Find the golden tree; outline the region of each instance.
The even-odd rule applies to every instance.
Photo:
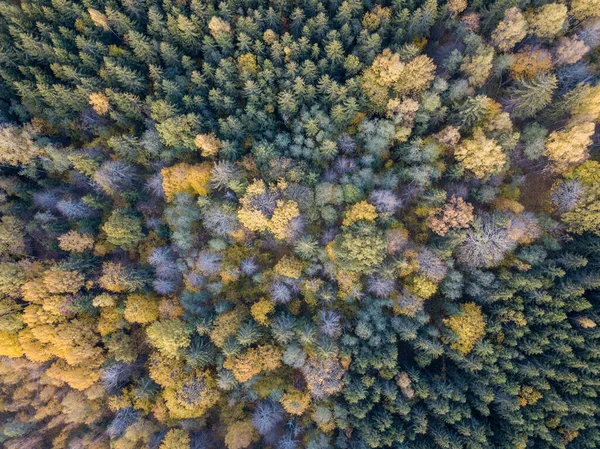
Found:
[[[472,87],[477,88],[483,87],[490,75],[493,65],[494,49],[488,46],[483,46],[473,55],[467,55],[464,59],[460,69],[468,78],[468,82]]]
[[[555,131],[550,134],[546,140],[545,154],[548,158],[551,164],[552,169],[557,172],[564,172],[574,165],[583,162],[588,156],[588,148],[592,143],[591,138],[595,130],[595,124],[592,122],[585,122],[577,124],[573,124],[566,129],[561,131]]]
[[[476,128],[473,133],[472,137],[462,141],[455,151],[455,157],[464,168],[472,172],[477,178],[484,178],[490,175],[497,174],[504,168],[506,161],[506,156],[501,146],[497,144],[495,140],[487,138],[481,128]]]
[[[310,395],[306,392],[299,391],[294,389],[287,392],[281,397],[280,402],[287,413],[299,416],[303,414],[310,405]]]
[[[570,5],[570,12],[576,19],[581,20],[596,18],[600,17],[600,0],[571,0]]]
[[[503,19],[492,33],[492,40],[495,46],[501,51],[506,52],[512,50],[515,45],[523,39],[524,39],[527,33],[527,23],[520,9],[516,7],[506,9]]]
[[[263,371],[271,371],[277,368],[281,365],[281,359],[282,355],[281,351],[278,347],[271,345],[264,345],[249,349],[245,352],[233,358],[227,358],[223,364],[224,368],[232,370],[235,378],[240,382],[246,382],[256,375]]]
[[[212,168],[211,164],[207,163],[196,165],[192,165],[185,163],[180,163],[171,167],[163,168],[161,172],[163,180],[162,185],[167,201],[171,201],[175,198],[175,194],[179,192],[184,192],[204,196],[208,194],[209,189],[208,182],[209,182]]]
[[[137,323],[146,324],[157,320],[159,316],[159,312],[158,308],[159,304],[158,299],[146,294],[130,294],[126,299],[124,313],[124,318],[131,323]]]
[[[83,252],[87,250],[92,249],[94,244],[94,238],[89,234],[82,234],[74,230],[72,230],[62,235],[58,238],[59,242],[59,247],[66,251],[77,253]]]
[[[378,216],[375,206],[371,205],[366,201],[363,201],[356,203],[346,210],[345,217],[343,221],[343,226],[349,226],[358,221],[364,220],[373,223]]]
[[[464,355],[470,354],[478,340],[482,338],[485,334],[485,317],[481,311],[481,307],[473,303],[460,304],[461,313],[450,317],[444,320],[444,325],[458,336],[458,340],[451,344],[451,348]]]
[[[181,429],[170,429],[165,436],[160,446],[160,449],[189,449],[190,445],[190,438],[188,432]]]
[[[549,3],[538,8],[526,15],[527,22],[529,23],[530,31],[540,37],[545,38],[554,38],[562,29],[567,19],[567,8],[564,4],[556,3]]]
[[[104,115],[109,111],[110,107],[109,99],[104,93],[100,92],[94,92],[89,95],[89,103],[97,114]]]
[[[196,136],[194,142],[201,152],[202,157],[211,157],[216,156],[218,152],[222,145],[220,140],[216,137],[214,133],[208,134],[200,134]]]
[[[257,432],[250,421],[237,421],[229,426],[225,438],[225,444],[228,449],[243,449],[249,447],[258,436]]]

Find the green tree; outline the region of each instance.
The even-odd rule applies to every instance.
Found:
[[[137,244],[144,236],[142,229],[142,224],[140,219],[133,211],[125,209],[115,209],[104,223],[102,227],[107,236],[107,241],[124,249],[131,249],[135,248]]]

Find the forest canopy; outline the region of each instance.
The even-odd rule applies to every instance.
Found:
[[[600,0],[101,0],[0,0],[0,446],[9,449],[260,449],[583,449],[600,447]]]

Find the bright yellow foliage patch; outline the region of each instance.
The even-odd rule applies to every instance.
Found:
[[[298,279],[301,275],[303,266],[301,261],[293,257],[285,256],[275,265],[274,269],[275,273],[284,276],[294,279]]]
[[[378,215],[374,206],[370,204],[366,201],[362,201],[357,203],[350,207],[346,212],[345,217],[343,223],[344,226],[349,226],[358,221],[363,220],[371,222],[374,222]]]
[[[221,141],[216,137],[214,133],[208,134],[200,134],[196,136],[194,141],[195,145],[199,148],[203,157],[208,157],[217,156],[218,152],[221,147]]]
[[[303,414],[310,404],[310,396],[307,392],[303,392],[295,390],[286,393],[281,397],[280,402],[287,413],[299,416]]]
[[[263,371],[271,371],[277,368],[281,365],[281,359],[282,355],[281,351],[278,347],[271,345],[264,345],[256,348],[251,348],[244,353],[233,358],[229,356],[223,364],[224,368],[232,370],[235,378],[240,382],[246,382],[256,375]]]
[[[284,239],[287,235],[289,225],[292,219],[300,215],[297,203],[291,200],[277,200],[276,207],[271,218],[269,218],[260,210],[253,205],[252,201],[253,197],[259,196],[266,192],[266,186],[262,180],[256,180],[249,185],[244,196],[240,200],[242,206],[238,211],[238,218],[241,224],[251,231],[269,231],[278,239]],[[285,188],[285,185],[281,185],[272,188],[281,190]]]
[[[167,201],[172,201],[176,193],[183,192],[204,196],[208,194],[208,184],[211,172],[211,165],[207,163],[196,165],[192,165],[185,163],[180,163],[171,167],[163,168],[161,172],[163,180],[162,185]]]
[[[444,320],[444,324],[453,332],[457,334],[459,338],[457,342],[451,344],[451,348],[463,355],[469,354],[473,349],[477,341],[485,335],[485,317],[481,311],[481,307],[473,303],[461,304],[462,313],[451,317]]]
[[[274,306],[273,302],[262,297],[258,302],[254,303],[251,308],[251,314],[254,319],[258,323],[262,325],[268,325],[270,322],[268,315],[274,311]]]
[[[502,150],[502,147],[496,143],[495,139],[488,139],[481,128],[475,128],[472,138],[464,140],[458,147],[455,152],[455,157],[464,168],[472,172],[477,178],[483,178],[489,175],[497,174],[503,168],[506,161],[506,156]]]

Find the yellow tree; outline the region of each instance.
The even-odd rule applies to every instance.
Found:
[[[201,152],[202,157],[211,157],[216,156],[218,152],[222,145],[220,140],[216,137],[214,133],[208,134],[200,134],[196,136],[194,142],[195,144]]]
[[[477,88],[483,87],[490,75],[493,65],[494,49],[488,46],[483,46],[473,55],[467,55],[464,59],[460,69],[462,73],[466,75],[469,83],[472,87]]]
[[[249,447],[252,443],[258,437],[258,433],[250,421],[237,421],[229,426],[225,439],[225,444],[228,449],[243,449]]]
[[[183,370],[180,364],[177,361],[175,365],[179,370],[163,373],[164,379],[160,381],[164,388],[162,395],[171,418],[176,419],[189,419],[203,417],[218,400],[220,395],[216,387],[216,382],[208,371],[194,370],[190,372]]]
[[[26,128],[20,128],[9,125],[0,125],[0,163],[11,165],[23,165],[28,163],[37,156],[43,154],[43,150],[34,143],[31,136],[30,127]]]
[[[444,325],[458,336],[458,340],[451,344],[451,348],[464,355],[470,354],[478,340],[482,338],[485,334],[485,317],[481,311],[481,307],[473,303],[460,304],[461,313],[450,317],[444,320]]]
[[[464,139],[455,151],[455,157],[459,162],[462,167],[472,172],[476,177],[481,178],[499,173],[504,167],[506,162],[506,156],[501,146],[497,144],[495,140],[487,138],[481,128],[475,128],[472,138]]]
[[[132,294],[127,297],[125,305],[124,318],[131,323],[137,323],[146,324],[157,320],[159,316],[159,302],[157,298],[146,294]]]
[[[492,41],[497,48],[502,51],[505,52],[512,50],[515,45],[523,39],[524,39],[527,33],[527,23],[520,9],[516,7],[506,9],[503,19],[492,33]]]
[[[280,349],[272,345],[265,345],[254,348],[250,348],[245,352],[235,357],[228,357],[223,364],[224,368],[232,370],[234,377],[240,382],[246,382],[256,375],[264,371],[271,371],[277,368],[281,365],[281,360],[282,354]]]
[[[552,169],[557,172],[564,172],[574,165],[583,162],[588,156],[588,148],[592,143],[591,137],[594,133],[596,125],[592,122],[584,122],[569,126],[566,130],[552,132],[547,138],[546,143],[545,154],[549,159]]]
[[[86,234],[82,234],[74,230],[69,231],[69,232],[62,235],[58,238],[59,242],[59,247],[66,251],[77,253],[83,252],[87,250],[92,249],[94,244],[94,239],[92,235]]]
[[[600,0],[571,0],[570,11],[571,13],[576,19],[581,20],[596,18],[600,17]]]
[[[256,320],[256,322],[262,325],[268,325],[270,322],[270,318],[267,316],[274,311],[274,306],[273,302],[262,297],[260,300],[252,305],[251,310],[252,317]]]
[[[172,429],[167,432],[160,446],[160,449],[189,449],[190,445],[190,438],[188,432],[181,429]]]
[[[104,93],[100,92],[94,92],[89,95],[89,104],[93,107],[94,111],[100,115],[106,114],[110,109],[110,105],[108,97]]]
[[[310,397],[309,393],[293,389],[284,394],[281,398],[280,402],[285,410],[287,412],[293,415],[300,416],[306,411],[310,404]]]
[[[542,38],[554,38],[562,29],[567,19],[567,8],[564,4],[556,3],[548,3],[527,14],[526,18],[530,28],[530,32]]]
[[[204,196],[208,194],[209,187],[208,184],[212,169],[211,164],[207,163],[196,165],[192,165],[185,163],[180,163],[170,167],[161,169],[161,173],[163,180],[162,185],[167,201],[171,201],[175,198],[175,194],[179,192],[184,192]]]
[[[376,57],[371,66],[364,71],[361,77],[361,87],[371,103],[371,107],[376,111],[382,113],[386,112],[388,102],[392,94],[400,96],[417,94],[427,89],[430,85],[434,78],[435,66],[430,57],[423,55],[419,55],[406,64],[400,61],[400,55],[386,48],[381,54]]]
[[[378,216],[375,206],[371,205],[366,201],[361,201],[353,205],[346,211],[345,216],[343,223],[344,226],[349,226],[358,221],[364,220],[373,223]]]
[[[265,215],[255,204],[260,201],[261,197],[267,193],[267,188],[263,180],[256,180],[248,186],[244,195],[240,200],[242,206],[238,211],[238,218],[241,224],[251,231],[269,231],[278,239],[283,239],[287,237],[290,223],[292,220],[300,215],[297,203],[291,200],[277,200],[275,210],[270,218]],[[279,194],[283,192],[285,185],[281,186],[271,186],[270,190]]]
[[[593,232],[600,236],[600,163],[588,160],[572,170],[564,176],[568,179],[580,182],[584,190],[577,200],[575,206],[561,215],[561,219],[568,227],[569,231],[579,234],[586,232]]]
[[[186,327],[184,322],[178,319],[170,319],[153,322],[146,330],[146,332],[149,342],[161,352],[165,357],[176,357],[179,349],[189,346],[190,340],[190,332]]]
[[[592,121],[596,123],[600,121],[600,84],[593,87],[587,85],[579,86],[572,92],[574,92],[571,110],[571,118],[572,122],[583,122]]]

